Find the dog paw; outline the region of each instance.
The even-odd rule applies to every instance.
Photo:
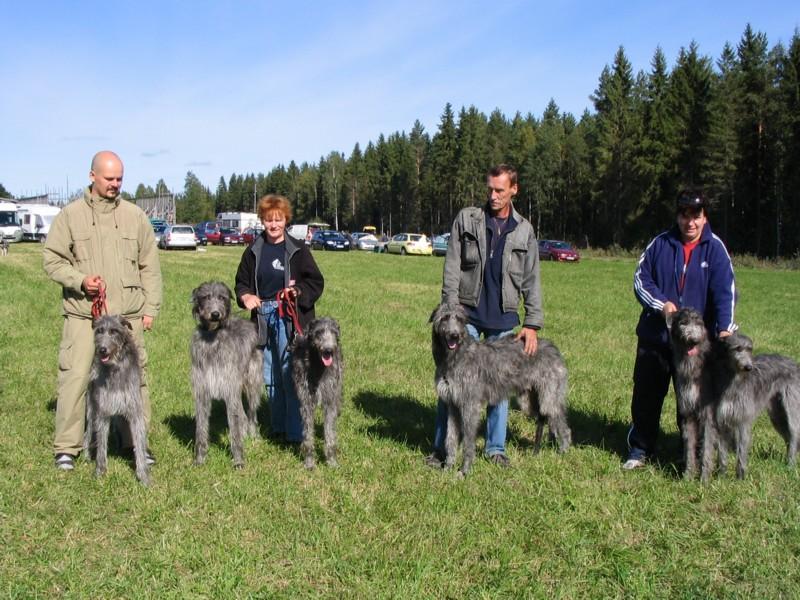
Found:
[[[236,470],[240,470],[244,469],[245,464],[243,463],[245,462],[236,462],[233,464],[233,468]]]

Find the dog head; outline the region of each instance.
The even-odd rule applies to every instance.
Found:
[[[340,331],[338,323],[334,319],[327,317],[323,317],[314,320],[310,323],[305,334],[306,339],[310,349],[318,355],[323,366],[327,368],[333,366],[338,354]]]
[[[694,356],[698,355],[701,348],[708,339],[708,333],[702,315],[697,311],[691,308],[683,308],[669,315],[666,320],[673,348],[679,353]]]
[[[460,304],[442,303],[432,312],[429,321],[432,325],[432,333],[434,340],[434,344],[438,342],[441,347],[445,348],[449,351],[455,351],[461,346],[468,337],[466,328],[467,320],[466,310]]]
[[[212,331],[227,325],[231,310],[232,292],[226,284],[218,281],[208,281],[193,290],[191,299],[192,305],[192,315],[198,322],[201,328]]]
[[[119,358],[120,352],[125,345],[133,343],[131,336],[132,326],[128,320],[118,315],[105,315],[95,319],[92,323],[96,356],[100,363],[104,365],[115,364]]]
[[[733,333],[732,335],[719,339],[716,343],[717,354],[731,369],[737,372],[747,372],[753,370],[753,345],[752,341],[748,336],[738,333]]]

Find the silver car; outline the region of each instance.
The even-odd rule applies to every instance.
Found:
[[[167,226],[160,238],[159,247],[165,250],[175,248],[196,249],[197,245],[197,239],[195,236],[193,226],[179,224],[175,225]]]

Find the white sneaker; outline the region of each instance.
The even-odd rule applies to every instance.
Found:
[[[633,470],[637,469],[642,468],[646,465],[645,459],[631,458],[627,460],[622,464],[622,470]]]
[[[68,454],[64,453],[60,453],[55,456],[55,465],[57,469],[65,471],[70,471],[74,469],[74,457]]]

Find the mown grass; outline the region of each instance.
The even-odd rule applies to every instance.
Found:
[[[242,250],[216,247],[204,252],[162,252],[166,305],[148,338],[153,416],[150,444],[158,458],[150,490],[140,487],[126,461],[112,457],[107,477],[97,480],[84,460],[70,475],[55,472],[51,454],[57,349],[60,336],[60,289],[42,273],[39,246],[17,244],[0,262],[0,458],[0,595],[11,597],[333,597],[428,598],[565,597],[795,597],[800,584],[800,479],[783,464],[784,445],[765,418],[758,420],[748,480],[719,479],[707,486],[679,479],[680,442],[674,422],[674,399],[670,396],[664,408],[661,461],[633,474],[620,472],[627,428],[637,306],[631,293],[632,258],[592,258],[576,265],[542,264],[547,336],[560,346],[570,366],[570,418],[576,447],[562,457],[551,448],[532,456],[533,427],[512,410],[508,449],[514,468],[505,471],[479,460],[466,481],[423,467],[422,458],[429,450],[435,411],[428,318],[439,297],[442,259],[353,253],[315,253],[327,283],[317,311],[340,320],[346,364],[345,407],[340,421],[341,467],[306,471],[294,450],[263,439],[247,442],[247,469],[232,470],[223,409],[215,407],[209,462],[202,468],[192,467],[193,409],[188,377],[188,341],[193,328],[188,301],[193,286],[213,277],[231,283]],[[740,295],[738,320],[761,352],[778,352],[800,358],[798,337],[800,272],[740,268],[737,273]]]

